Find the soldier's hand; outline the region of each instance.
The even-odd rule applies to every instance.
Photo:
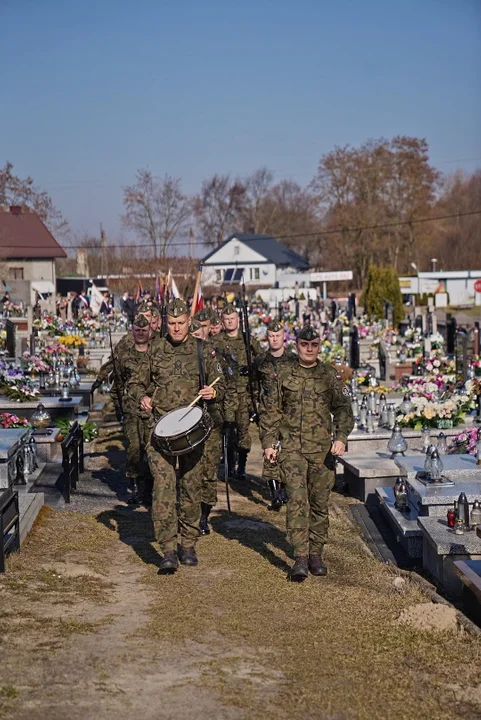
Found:
[[[200,396],[205,400],[210,400],[216,397],[216,392],[215,387],[204,386],[199,392]]]
[[[267,461],[271,463],[275,463],[277,459],[277,452],[275,448],[271,447],[264,449],[264,455]]]
[[[333,444],[331,448],[331,451],[332,455],[336,456],[340,456],[344,454],[345,450],[345,445],[343,442],[339,441],[336,440]]]
[[[150,413],[152,410],[152,399],[148,396],[144,396],[141,400],[140,405],[141,409],[145,412]]]

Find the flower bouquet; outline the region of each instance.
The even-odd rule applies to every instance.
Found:
[[[26,418],[17,416],[18,415],[7,413],[0,413],[0,428],[5,429],[24,428],[31,427],[30,423]]]
[[[39,392],[38,390],[29,386],[26,382],[24,378],[20,379],[7,379],[0,381],[0,394],[4,395],[10,399],[19,402],[28,402],[37,399]]]
[[[424,425],[432,428],[443,429],[454,427],[464,422],[465,412],[463,400],[466,396],[453,396],[446,400],[434,402],[424,397],[411,397],[412,409],[405,415],[401,414],[397,416],[397,420],[402,427],[409,427],[420,431]]]
[[[453,439],[451,444],[448,449],[448,454],[476,454],[476,444],[481,438],[481,429],[474,428],[457,434]]]
[[[32,373],[49,372],[51,366],[43,360],[38,355],[32,355],[27,351],[22,354],[22,364],[24,371]]]

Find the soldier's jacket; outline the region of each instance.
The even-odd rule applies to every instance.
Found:
[[[264,449],[272,446],[279,439],[284,450],[299,451],[303,453],[313,453],[328,450],[333,432],[336,439],[345,443],[354,425],[350,399],[347,389],[337,378],[335,369],[319,361],[313,368],[302,368],[296,358],[277,366],[265,383],[261,399],[260,414],[261,442]]]
[[[225,332],[213,337],[216,350],[218,356],[222,356],[227,366],[228,373],[232,379],[229,382],[229,387],[232,388],[232,396],[234,403],[225,403],[225,420],[233,423],[236,419],[236,409],[239,403],[239,399],[235,394],[244,393],[249,393],[249,372],[250,370],[254,393],[256,393],[256,386],[255,367],[249,369],[247,363],[247,354],[242,333],[239,331],[238,337],[234,338],[229,337]],[[257,340],[251,337],[251,352],[253,361],[257,356],[262,354],[263,350]]]
[[[168,337],[155,339],[148,352],[148,362],[142,364],[128,382],[126,391],[138,405],[144,395],[151,397],[154,410],[157,414],[161,415],[188,404],[194,400],[199,390],[199,372],[196,339],[190,336],[181,344],[173,345]],[[202,346],[206,384],[210,384],[220,375],[220,380],[215,384],[216,396],[212,401],[206,401],[207,407],[222,403],[225,395],[225,382],[222,368],[217,358],[212,356],[207,347]]]
[[[99,384],[105,381],[113,370],[114,368],[112,357],[111,354],[109,358],[102,366],[99,371],[96,379]],[[131,333],[127,333],[121,338],[115,347],[113,351],[121,352],[129,347],[133,347],[134,343],[133,338]]]
[[[293,351],[291,347],[287,347],[281,356],[277,357],[273,356],[268,350],[255,358],[254,364],[256,375],[256,380],[260,395],[263,391],[263,387],[276,372],[277,367],[298,358],[297,356]]]
[[[132,342],[120,342],[114,349],[115,366],[116,374],[111,389],[110,394],[115,405],[117,407],[121,399],[123,413],[137,416],[146,420],[150,417],[140,409],[140,406],[128,391],[128,387],[131,380],[141,371],[144,366],[148,369],[150,358],[150,353],[157,340],[151,340],[149,347],[146,352],[139,352],[135,347],[132,336],[130,335]]]

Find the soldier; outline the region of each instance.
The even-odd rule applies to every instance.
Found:
[[[256,357],[255,364],[260,400],[266,383],[275,372],[278,365],[291,361],[297,357],[291,348],[285,348],[285,333],[283,325],[277,320],[271,320],[267,326],[267,340],[269,348],[267,352]],[[269,509],[277,512],[287,501],[287,496],[285,485],[280,482],[278,464],[269,462],[264,458],[262,477],[266,480],[271,491],[272,500]],[[261,441],[262,443],[262,434],[260,430]]]
[[[327,569],[321,557],[328,532],[328,501],[334,482],[334,457],[344,454],[347,438],[354,424],[348,390],[337,378],[335,369],[317,360],[321,342],[318,333],[309,325],[300,331],[296,341],[298,360],[277,366],[262,394],[261,413],[262,446],[267,461],[275,461],[277,451],[272,447],[278,439],[281,443],[279,462],[281,480],[285,483],[288,495],[287,512],[287,533],[293,546],[295,562],[290,574],[291,580],[302,581],[311,573],[318,576],[327,574]]]
[[[148,353],[151,336],[151,325],[145,314],[138,314],[134,319],[131,332],[132,342],[119,344],[114,350],[113,370],[115,374],[114,381],[111,390],[111,395],[116,407],[123,416],[123,428],[127,443],[126,475],[131,484],[132,494],[128,500],[128,504],[135,504],[144,502],[147,507],[151,505],[152,482],[146,458],[146,449],[152,430],[153,421],[151,415],[141,410],[138,404],[125,390],[131,379],[141,372],[144,365],[148,366],[149,358]]]
[[[210,311],[211,320],[211,324],[209,332],[212,337],[216,336],[222,332],[222,324],[221,320],[216,312],[211,308]]]
[[[161,415],[188,404],[200,393],[203,402],[209,406],[223,402],[225,387],[221,365],[201,345],[199,354],[198,341],[189,336],[189,319],[184,301],[177,299],[168,304],[167,311],[167,336],[158,340],[150,358],[150,365],[142,367],[130,384],[130,391],[145,412]],[[190,452],[178,457],[180,492],[179,517],[176,506],[176,472],[177,458],[157,449],[150,441],[146,452],[154,481],[152,514],[155,534],[164,555],[158,573],[173,572],[177,571],[179,559],[182,564],[193,566],[198,564],[195,547],[199,532],[201,492],[201,462],[203,449],[203,442]],[[217,377],[221,378],[214,387],[208,387]],[[180,547],[177,555],[177,543],[180,531]]]
[[[249,430],[251,413],[254,411],[249,380],[249,373],[251,373],[252,389],[254,390],[255,379],[253,377],[255,370],[248,367],[247,362],[246,340],[239,327],[239,315],[234,305],[229,303],[222,309],[222,320],[224,327],[224,332],[215,337],[215,345],[219,355],[223,355],[233,370],[237,397],[236,408],[226,408],[225,419],[231,436],[231,431],[234,423],[237,429],[237,455],[238,461],[237,472],[235,468],[235,448],[231,446],[228,450],[228,471],[230,476],[236,476],[240,479],[245,479],[247,457],[251,447],[251,441]],[[257,340],[250,338],[250,348],[253,358],[262,353],[262,349]]]

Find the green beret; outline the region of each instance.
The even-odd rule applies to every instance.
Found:
[[[213,310],[211,317],[211,324],[215,326],[220,324],[221,323],[221,319]]]
[[[182,315],[187,314],[188,310],[185,301],[179,298],[177,298],[168,303],[166,311],[168,315],[177,318]]]
[[[235,306],[231,303],[227,303],[222,309],[222,314],[231,314],[237,312],[237,310]]]
[[[194,318],[200,322],[210,321],[211,317],[207,309],[202,309],[195,313]]]
[[[189,332],[193,333],[194,332],[202,328],[202,326],[201,322],[194,317],[191,321],[189,325]]]
[[[274,332],[278,332],[283,329],[283,325],[282,324],[279,320],[275,319],[270,321],[267,325],[267,331]]]
[[[148,327],[150,324],[149,320],[146,318],[144,314],[138,314],[134,319],[134,320],[133,324],[137,327],[142,328]]]
[[[317,339],[320,337],[318,332],[310,325],[307,325],[301,329],[297,336],[297,339],[300,340],[312,341]]]

